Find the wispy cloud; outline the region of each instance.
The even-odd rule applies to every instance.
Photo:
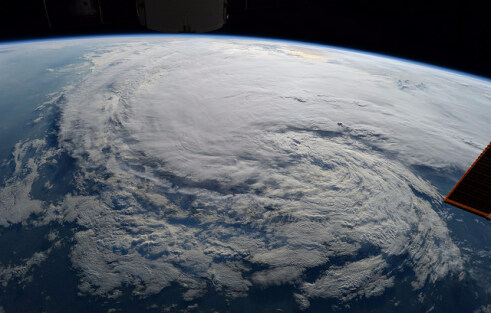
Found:
[[[76,243],[71,254],[74,265],[81,270],[80,288],[83,292],[116,297],[122,284],[132,284],[139,295],[155,294],[175,282],[186,288],[185,300],[201,296],[208,285],[231,297],[245,296],[252,285],[265,286],[293,283],[298,287],[295,296],[300,306],[306,308],[312,298],[337,298],[344,301],[354,298],[380,295],[393,285],[392,256],[408,255],[402,266],[413,270],[416,275],[413,285],[415,289],[462,270],[463,263],[459,250],[451,240],[445,224],[431,207],[440,196],[434,187],[411,171],[411,165],[420,164],[433,167],[460,166],[489,139],[484,137],[489,125],[484,113],[476,117],[477,109],[491,114],[491,108],[483,90],[489,90],[489,85],[474,80],[465,90],[455,91],[456,81],[470,79],[394,61],[333,50],[309,51],[338,62],[327,62],[322,58],[298,58],[290,44],[261,45],[253,41],[205,39],[187,40],[147,39],[140,44],[116,45],[86,56],[93,70],[78,86],[66,92],[64,102],[59,104],[62,113],[59,136],[61,149],[77,159],[79,195],[68,195],[56,209],[66,220],[84,227],[75,236]],[[317,278],[307,281],[303,274],[310,268],[321,268]],[[473,145],[469,145],[459,134],[478,134]],[[471,115],[474,123],[467,123]]]

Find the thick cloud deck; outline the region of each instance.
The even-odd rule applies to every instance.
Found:
[[[81,83],[66,91],[60,104],[59,147],[77,160],[77,193],[66,197],[56,210],[64,219],[80,226],[71,255],[72,262],[81,272],[80,289],[84,292],[116,298],[122,285],[130,284],[142,296],[156,293],[176,282],[185,289],[184,299],[190,300],[202,296],[209,286],[231,297],[245,296],[252,285],[263,287],[293,283],[296,289],[294,296],[301,308],[307,308],[313,298],[334,298],[342,301],[379,295],[395,284],[396,268],[415,272],[414,289],[462,270],[463,261],[443,222],[431,207],[441,196],[435,188],[412,171],[412,166],[444,167],[460,165],[488,140],[480,129],[490,129],[484,117],[478,117],[471,126],[462,121],[477,107],[490,113],[488,85],[452,74],[391,60],[325,48],[247,40],[207,38],[149,38],[108,45],[86,57],[94,67]],[[462,101],[464,96],[469,106],[446,110],[448,101]],[[465,84],[470,91],[464,95],[453,90]],[[305,274],[311,268],[319,269],[316,278]],[[471,143],[465,134],[481,134]]]

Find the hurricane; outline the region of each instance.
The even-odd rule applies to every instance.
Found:
[[[463,167],[487,141],[485,130],[491,130],[484,114],[474,115],[479,109],[491,114],[489,84],[436,69],[372,55],[306,44],[245,39],[195,38],[184,37],[142,38],[101,44],[82,57],[88,72],[74,84],[67,84],[38,110],[53,119],[44,137],[20,142],[14,148],[13,172],[0,192],[2,207],[9,207],[0,213],[0,224],[5,227],[40,215],[34,224],[56,223],[71,230],[69,258],[78,275],[78,289],[81,294],[117,300],[128,287],[135,296],[146,298],[175,286],[182,291],[182,299],[192,304],[213,291],[229,301],[247,297],[252,290],[289,286],[288,293],[301,311],[309,309],[312,302],[333,299],[340,303],[377,297],[393,290],[403,280],[416,292],[444,280],[464,281],[473,275],[465,271],[466,255],[452,237],[442,211],[440,187],[421,174],[421,169],[450,170]],[[63,182],[41,174],[68,163]],[[46,194],[62,193],[47,199],[32,196],[34,188],[42,183]],[[0,270],[0,277],[23,277],[11,267]],[[49,248],[30,261],[43,263],[54,248]],[[466,95],[457,90],[464,87],[470,90]],[[471,113],[474,123],[466,123]]]

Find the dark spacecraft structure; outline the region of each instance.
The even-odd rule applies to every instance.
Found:
[[[195,33],[207,32],[219,29],[225,24],[227,17],[227,0],[222,0],[137,0],[137,11],[140,24],[152,30],[163,32],[180,33],[180,32]]]
[[[19,15],[16,19],[21,24],[38,24],[42,28],[46,27],[52,33],[95,31],[109,29],[131,30],[135,31],[147,29],[159,32],[172,33],[203,33],[218,30],[226,24],[229,14],[233,15],[248,11],[259,11],[285,7],[294,7],[306,5],[312,0],[37,0],[28,0],[36,4],[7,4],[8,11]],[[21,21],[26,19],[26,23]]]
[[[445,198],[444,202],[478,215],[491,221],[491,141],[490,143],[479,156]]]
[[[227,17],[227,0],[42,0],[43,12],[50,29],[56,31],[68,27],[71,31],[75,27],[82,30],[91,27],[95,29],[99,28],[103,25],[123,25],[135,27],[138,23],[141,27],[160,32],[179,33],[196,33],[207,32],[219,29],[225,24]]]

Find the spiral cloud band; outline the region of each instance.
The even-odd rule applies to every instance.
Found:
[[[471,142],[465,135],[487,127],[484,117],[471,126],[462,123],[472,106],[484,106],[489,97],[479,92],[473,100],[451,112],[445,109],[446,99],[463,100],[461,95],[452,93],[452,84],[463,84],[447,79],[450,74],[397,61],[332,49],[294,44],[232,39],[171,37],[167,39],[136,39],[125,44],[113,43],[85,57],[92,67],[90,73],[78,84],[67,89],[57,104],[60,114],[57,137],[59,150],[50,153],[66,153],[76,160],[78,171],[73,175],[78,190],[50,208],[50,217],[78,225],[71,257],[73,264],[81,272],[80,287],[82,292],[117,298],[123,285],[132,285],[136,294],[143,296],[155,294],[174,283],[185,289],[184,300],[198,299],[210,287],[232,299],[246,295],[251,288],[290,284],[295,286],[294,298],[302,309],[308,308],[313,298],[334,298],[343,301],[380,295],[393,286],[398,273],[409,270],[415,273],[412,285],[415,290],[449,275],[459,276],[463,267],[461,253],[450,237],[448,229],[432,206],[442,199],[437,189],[413,170],[414,166],[442,167],[459,166],[486,142],[485,134]],[[431,70],[433,79],[422,79]],[[463,118],[449,119],[450,114]]]

